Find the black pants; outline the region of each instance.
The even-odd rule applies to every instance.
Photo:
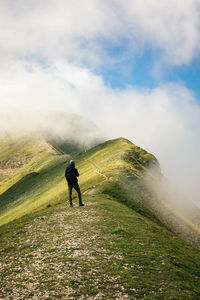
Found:
[[[71,184],[68,183],[69,199],[70,204],[72,204],[72,189],[74,188],[78,194],[79,200],[79,205],[82,204],[82,200],[81,195],[80,188],[78,184],[79,183]]]

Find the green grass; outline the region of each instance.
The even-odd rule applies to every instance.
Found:
[[[58,153],[54,148],[38,135],[31,137],[12,137],[0,141],[0,193],[2,193],[10,187],[16,183],[23,177],[30,173],[40,170],[43,166],[48,165],[54,155]]]
[[[69,209],[67,192],[67,186],[64,176],[65,168],[72,157],[52,148],[49,144],[39,139],[19,141],[15,145],[13,140],[4,141],[1,168],[8,171],[1,181],[0,210],[0,262],[1,267],[0,288],[0,298],[30,299],[35,298],[46,299],[66,298],[77,299],[81,298],[115,299],[200,299],[200,251],[180,238],[165,227],[154,210],[146,204],[154,199],[145,186],[144,176],[149,167],[153,165],[152,177],[157,181],[161,176],[159,165],[155,157],[125,139],[119,138],[99,145],[86,152],[73,156],[80,174],[79,182],[86,206],[82,208],[77,207],[78,199],[73,199],[75,205],[74,209]],[[128,188],[124,182],[128,182]],[[27,159],[23,160],[24,154]],[[20,159],[21,163],[16,162]]]
[[[37,137],[32,138],[22,138],[16,141],[15,139],[9,139],[1,143],[2,148],[4,152],[2,155],[2,161],[1,166],[3,170],[11,169],[10,173],[1,181],[0,192],[1,190],[0,201],[0,225],[9,222],[26,214],[35,211],[36,209],[45,207],[49,203],[59,201],[65,186],[64,180],[60,180],[63,174],[63,164],[69,159],[69,155],[61,155],[42,139]],[[17,159],[20,160],[21,164],[17,165]],[[29,158],[24,160],[24,156]]]
[[[155,196],[146,184],[145,175],[147,172],[151,172],[151,180],[157,185],[162,177],[159,164],[155,157],[139,147],[134,145],[129,141],[122,138],[105,142],[87,151],[74,156],[80,175],[79,182],[83,193],[104,193],[127,205],[139,213],[147,217],[161,225],[162,224],[173,230],[178,228],[177,233],[196,244],[200,245],[200,239],[197,226],[181,215],[176,213]],[[29,158],[1,183],[1,188],[3,192],[0,196],[0,225],[7,223],[26,214],[32,213],[39,209],[45,208],[50,204],[59,202],[67,198],[66,182],[64,176],[65,168],[71,156],[59,152],[43,140],[37,138],[18,141],[14,147],[14,152],[9,150],[15,141],[11,140],[3,143],[4,155],[4,161],[8,161],[12,165],[15,160],[10,154],[16,153],[14,157],[21,157],[21,161],[26,152]],[[161,209],[165,211],[164,219],[160,214]],[[8,149],[7,158],[5,154]]]
[[[0,217],[0,225],[22,216],[28,213],[31,213],[38,209],[44,208],[49,203],[54,203],[59,201],[66,197],[66,182],[64,176],[65,168],[70,158],[69,156],[50,152],[43,150],[35,153],[35,148],[39,146],[37,140],[32,145],[31,152],[28,147],[30,143],[28,145],[24,142],[18,150],[15,148],[18,157],[29,151],[32,153],[32,159],[16,170],[15,173],[2,182],[2,190],[4,191],[0,196],[0,206],[1,210]],[[128,141],[124,139],[119,139],[114,141],[110,141],[93,148],[90,150],[74,157],[76,161],[78,169],[81,175],[79,180],[82,190],[84,191],[101,184],[106,179],[96,171],[99,171],[106,176],[111,177],[111,175],[118,176],[120,169],[126,165],[126,162],[120,158],[128,148],[129,149],[132,144]],[[7,144],[7,148],[10,148],[10,140]],[[38,176],[32,176],[35,172]],[[10,157],[10,152],[8,152],[8,157]],[[37,154],[41,151],[41,155]]]
[[[86,206],[82,209],[77,208],[75,199],[75,208],[70,210],[64,202],[14,221],[0,228],[1,240],[0,244],[2,275],[0,282],[0,297],[4,298],[16,294],[22,299],[33,296],[43,299],[47,293],[49,298],[73,297],[78,300],[79,297],[92,298],[99,295],[99,299],[114,299],[118,298],[127,299],[200,299],[200,252],[167,230],[122,204],[103,194],[93,196],[84,196]],[[39,288],[35,290],[34,285],[40,282]],[[18,271],[21,275],[16,277]],[[30,282],[28,290],[27,282]],[[34,267],[39,263],[38,267]]]

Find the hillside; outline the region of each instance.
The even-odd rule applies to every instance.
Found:
[[[104,194],[84,196],[85,207],[79,209],[78,201],[74,199],[75,206],[71,210],[64,200],[61,204],[51,206],[47,209],[27,216],[0,227],[0,299],[109,299],[200,299],[200,279],[199,275],[200,263],[200,251],[194,248],[167,230],[110,197]]]
[[[51,144],[46,142],[42,137],[38,138],[37,136],[34,138],[23,137],[17,139],[9,138],[2,141],[0,146],[1,152],[1,171],[8,174],[2,178],[1,183],[0,205],[1,209],[0,216],[0,225],[26,214],[45,207],[49,204],[64,200],[67,196],[66,182],[64,176],[65,167],[70,158],[69,155],[65,154],[57,148],[55,149]],[[104,143],[88,151],[78,155],[75,157],[80,173],[85,175],[80,177],[80,182],[83,192],[88,192],[95,185],[105,183],[105,178],[114,176],[117,178],[120,169],[126,163],[120,158],[126,150],[130,148],[131,143],[122,139]],[[106,174],[103,175],[100,174],[99,168]]]
[[[153,221],[164,225],[197,245],[200,243],[199,228],[200,211],[194,205],[190,204],[190,215],[186,214],[181,208],[177,208],[172,201],[166,197],[166,189],[158,195],[155,189],[162,187],[164,179],[162,175],[158,161],[155,157],[139,147],[134,145],[126,139],[121,138],[102,143],[73,157],[76,161],[79,171],[82,175],[79,180],[83,193],[88,194],[96,194],[101,193],[106,194],[129,206],[141,214],[145,215]],[[70,156],[56,148],[42,138],[35,137],[31,139],[23,138],[16,141],[9,139],[1,142],[1,158],[1,171],[10,170],[1,182],[1,186],[0,205],[1,209],[0,216],[0,225],[19,217],[45,207],[50,204],[59,202],[67,198],[67,193],[66,182],[64,176],[65,167],[68,163]]]
[[[48,163],[51,158],[53,154],[57,154],[58,152],[53,146],[45,141],[42,137],[38,135],[32,136],[14,136],[16,137],[9,136],[1,140],[0,141],[0,194],[6,190],[14,184],[24,176],[36,170],[38,167]]]
[[[12,170],[12,174],[1,181],[2,191],[0,198],[1,213],[0,214],[0,224],[2,224],[36,210],[42,208],[46,205],[60,201],[67,197],[66,182],[64,176],[65,167],[68,163],[70,157],[48,143],[43,139],[22,139],[15,142],[9,139],[1,143],[5,159],[4,165]],[[107,193],[112,192],[112,188],[116,191],[115,195],[119,200],[121,186],[119,186],[119,178],[123,173],[125,177],[135,176],[137,178],[143,177],[143,171],[148,165],[149,161],[157,165],[157,161],[154,157],[138,147],[135,146],[127,140],[121,138],[106,142],[78,155],[74,156],[80,173],[85,175],[80,177],[80,184],[83,192],[88,193],[97,193],[100,191]],[[139,153],[140,159],[145,160],[140,162],[138,160],[133,164],[129,163],[125,156],[129,155],[128,151],[134,147],[134,153]],[[126,198],[125,191],[122,197]]]
[[[68,155],[60,155],[59,150],[55,149],[52,145],[44,140],[44,138],[38,135],[31,136],[8,137],[0,142],[0,157],[1,161],[0,166],[0,172],[1,176],[0,185],[0,224],[8,222],[13,219],[20,217],[34,210],[35,208],[40,207],[45,200],[45,195],[48,199],[47,202],[49,201],[48,194],[51,189],[51,182],[49,181],[52,174],[51,170],[54,170],[67,159]],[[54,183],[56,182],[56,178],[54,178]],[[50,176],[46,176],[48,173]],[[41,202],[40,199],[44,199]]]
[[[123,138],[108,141],[79,154],[71,156],[63,153],[42,138],[29,138],[20,140],[8,139],[1,141],[1,167],[4,172],[1,182],[0,209],[0,250],[0,266],[2,275],[0,281],[0,299],[56,299],[199,299],[200,295],[199,259],[200,251],[195,248],[170,231],[173,230],[196,245],[199,243],[198,227],[183,215],[178,215],[172,206],[168,207],[154,191],[154,183],[159,184],[163,182],[159,164],[155,157]],[[78,209],[78,201],[74,199],[75,207],[70,210],[67,198],[67,188],[64,176],[65,168],[72,156],[76,162],[80,175],[79,181],[86,206]],[[165,206],[165,215],[161,212]]]

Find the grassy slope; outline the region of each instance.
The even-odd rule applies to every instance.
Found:
[[[63,176],[65,167],[69,157],[51,152],[45,152],[46,157],[43,162],[35,165],[28,173],[36,172],[40,174],[27,176],[20,180],[12,187],[0,196],[0,203],[5,203],[5,199],[12,199],[8,207],[2,206],[4,210],[0,218],[2,224],[27,214],[22,218],[0,227],[1,271],[3,275],[0,280],[0,297],[5,298],[25,299],[33,297],[45,298],[68,297],[72,299],[93,297],[98,294],[97,299],[144,299],[200,299],[199,251],[186,243],[163,227],[142,215],[113,200],[120,199],[123,203],[129,200],[124,190],[120,189],[118,176],[122,173],[140,178],[150,158],[154,161],[154,157],[144,152],[140,153],[142,161],[136,166],[130,164],[130,159],[121,159],[126,154],[135,149],[137,153],[143,151],[124,139],[118,139],[113,141],[109,141],[75,157],[80,174],[80,183],[86,207],[81,210],[77,208],[71,210],[66,206],[67,192],[65,180]],[[53,205],[47,209],[37,212],[40,208],[46,208],[49,204]]]
[[[155,198],[146,186],[145,177],[146,171],[149,170],[149,166],[153,166],[155,171],[151,173],[151,179],[157,184],[162,177],[160,171],[159,165],[155,157],[142,149],[134,145],[126,139],[121,138],[105,142],[95,147],[88,151],[74,157],[81,175],[79,181],[83,192],[90,193],[96,193],[101,192],[114,197],[120,201],[131,207],[138,212],[161,224],[160,220],[166,225],[172,228],[177,228],[177,233],[184,234],[184,238],[195,240],[197,245],[200,240],[197,228],[190,222],[185,222],[186,218],[180,218],[183,216],[173,213],[175,212],[166,207],[165,203]],[[11,164],[22,162],[15,172],[15,173],[5,179],[1,188],[9,187],[13,182],[17,182],[0,196],[0,225],[22,216],[26,214],[45,207],[49,204],[58,202],[67,198],[66,182],[64,176],[65,167],[69,160],[69,156],[59,153],[43,140],[36,139],[22,140],[17,143],[18,151],[14,148],[13,152],[14,156],[8,152],[7,161]],[[23,165],[23,157],[28,158]],[[164,218],[160,213],[164,208]]]
[[[148,217],[153,221],[166,226],[194,244],[200,246],[200,228],[194,219],[194,212],[200,219],[200,212],[198,208],[194,209],[190,217],[179,209],[178,211],[174,205],[169,206],[166,198],[158,197],[151,186],[157,186],[163,182],[163,177],[161,173],[159,164],[155,157],[144,150],[125,139],[121,138],[103,143],[82,154],[77,156],[76,159],[80,167],[81,174],[84,174],[80,182],[82,187],[85,190],[91,189],[91,193],[96,193],[100,192],[108,195],[125,204],[141,214]]]
[[[0,141],[0,193],[2,193],[14,184],[24,176],[34,171],[41,165],[45,164],[52,155],[55,151],[51,146],[38,136],[31,137],[11,137]]]
[[[45,151],[41,152],[41,155],[36,155],[35,149],[39,149],[36,141],[33,142],[32,147],[25,141],[21,145],[20,150],[14,149],[12,153],[8,152],[7,159],[11,165],[9,159],[13,157],[13,152],[17,158],[22,157],[30,151],[32,154],[32,159],[25,163],[2,182],[2,190],[4,193],[0,196],[0,205],[1,209],[0,218],[0,225],[22,216],[25,214],[30,213],[40,208],[43,208],[50,203],[54,203],[67,197],[66,184],[64,176],[65,167],[69,160],[69,156],[65,155],[58,155],[57,153]],[[108,176],[118,173],[118,168],[126,163],[118,158],[124,153],[124,151],[130,148],[130,142],[122,139],[115,142],[108,142],[102,145],[98,146],[87,152],[77,156],[76,160],[80,174],[84,174],[85,175],[80,177],[80,184],[83,191],[87,190],[95,185],[100,183],[106,179],[96,171],[99,169]],[[7,143],[7,148],[9,148],[9,143]],[[4,153],[6,153],[7,149],[4,149]],[[28,176],[24,176],[27,174],[31,174]],[[5,192],[6,188],[10,188]],[[32,173],[34,172],[39,174]]]
[[[0,298],[7,299],[99,299],[200,299],[200,252],[167,230],[103,193],[97,195],[84,197],[86,206],[78,209],[78,201],[74,201],[75,206],[72,210],[64,202],[27,216],[0,227],[0,263],[1,267],[0,288]]]
[[[0,225],[31,212],[37,208],[42,207],[44,203],[49,203],[53,197],[54,199],[58,196],[60,200],[59,186],[60,180],[58,183],[58,174],[62,173],[62,168],[59,168],[68,157],[67,155],[59,155],[59,152],[52,147],[41,138],[37,136],[36,137],[10,138],[0,142],[0,157],[1,161],[0,166],[0,171],[2,175],[0,183]],[[54,185],[52,187],[52,181]]]

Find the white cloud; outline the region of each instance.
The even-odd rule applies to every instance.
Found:
[[[88,54],[83,50],[88,47],[94,56],[96,55],[94,50],[95,46],[91,39],[108,36],[112,31],[117,30],[117,21],[114,20],[115,16],[110,7],[106,3],[106,1],[86,0],[77,2],[73,1],[53,0],[51,1],[35,1],[31,2],[23,1],[15,1],[15,3],[8,1],[1,1],[0,20],[1,32],[0,30],[1,55],[14,55],[20,57],[26,55],[39,55],[52,58],[75,56],[79,57],[84,60],[84,56]]]
[[[176,0],[178,1],[170,0],[165,1],[155,0],[143,1],[137,0],[133,1],[126,0],[122,1],[118,1],[124,10],[124,15],[129,25],[129,29],[128,33],[131,34],[133,42],[138,41],[138,42],[142,41],[153,48],[155,50],[160,49],[164,60],[168,63],[177,65],[181,64],[188,63],[193,59],[195,55],[199,54],[200,46],[199,48],[200,34],[200,2],[197,0]]]
[[[136,0],[132,1],[128,0],[114,0],[110,1],[102,0],[81,0],[77,2],[71,0],[31,1],[20,0],[12,1],[2,0],[0,3],[0,42],[1,46],[0,57],[9,55],[19,57],[34,55],[39,55],[43,57],[57,58],[61,56],[67,58],[73,58],[74,61],[97,65],[104,61],[105,56],[102,56],[103,51],[102,40],[113,43],[118,42],[122,38],[126,38],[130,43],[133,56],[144,51],[146,46],[151,47],[159,60],[158,52],[164,62],[177,65],[189,63],[195,56],[199,55],[200,33],[200,4],[198,0],[165,0],[167,1],[153,0],[144,1]]]

